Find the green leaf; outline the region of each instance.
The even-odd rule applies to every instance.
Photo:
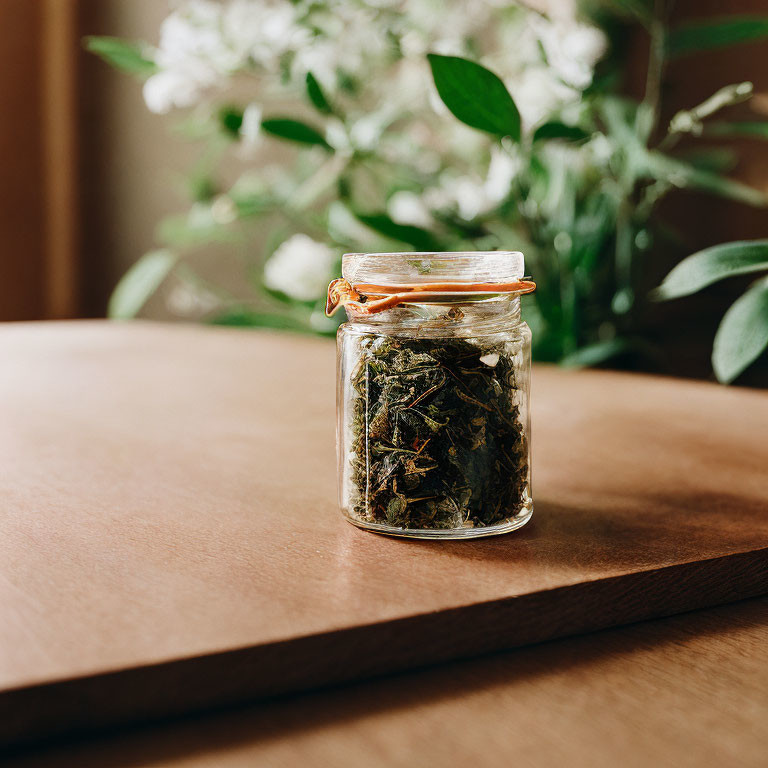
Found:
[[[110,298],[108,308],[108,316],[117,319],[126,319],[135,317],[147,301],[156,291],[169,274],[177,262],[177,255],[166,248],[149,252],[140,258],[126,273],[117,285]]]
[[[306,332],[308,329],[307,325],[293,317],[287,315],[255,311],[247,307],[235,306],[217,315],[210,320],[210,324],[239,327],[259,327]]]
[[[687,174],[684,186],[695,188],[729,199],[755,207],[764,207],[768,201],[764,193],[750,186],[701,168],[695,168]]]
[[[189,213],[169,216],[161,220],[157,228],[157,237],[160,242],[178,248],[188,247],[216,242],[236,242],[241,235],[238,229],[230,223],[219,223],[214,218],[210,206],[205,204],[199,204],[193,206]]]
[[[615,338],[610,340],[596,343],[583,347],[568,355],[561,360],[561,364],[565,367],[572,367],[577,368],[594,366],[602,363],[628,350],[631,346],[627,340],[619,338]]]
[[[472,127],[500,136],[509,136],[515,141],[520,141],[520,114],[512,98],[501,79],[495,74],[477,63],[458,57],[429,54],[428,58],[436,88],[442,100],[448,108],[459,120]]]
[[[739,155],[733,148],[721,146],[722,147],[695,147],[684,151],[681,155],[681,159],[698,169],[721,174],[726,173],[734,169],[738,162]]]
[[[716,377],[722,383],[730,383],[761,355],[768,345],[768,276],[756,282],[739,298],[730,307],[725,314],[716,334],[712,354],[712,362]]]
[[[266,195],[239,195],[235,196],[230,194],[236,207],[238,217],[243,218],[247,218],[257,216],[265,213],[275,206],[275,201]]]
[[[653,18],[652,4],[643,0],[611,0],[607,5],[609,6],[611,13],[620,16],[633,18],[647,26],[652,22]]]
[[[187,186],[189,195],[193,201],[198,202],[208,203],[216,196],[218,188],[215,181],[209,173],[199,171],[191,173],[187,181]]]
[[[356,218],[364,224],[379,233],[396,240],[412,245],[420,251],[433,251],[439,249],[439,245],[433,235],[428,231],[419,227],[411,225],[398,224],[385,214],[367,214],[355,213]]]
[[[670,31],[667,43],[668,54],[672,57],[678,57],[699,52],[722,48],[737,44],[751,42],[768,37],[768,16],[729,16],[717,19],[696,20],[681,24]]]
[[[764,122],[756,121],[745,121],[743,122],[723,122],[711,123],[704,126],[704,133],[711,136],[738,137],[768,139],[768,121]]]
[[[768,269],[768,240],[756,240],[752,241],[737,241],[713,246],[688,256],[671,271],[652,295],[656,300],[667,300],[692,294],[724,278]]]
[[[243,121],[243,110],[237,107],[229,106],[225,106],[220,108],[217,115],[219,123],[224,133],[231,138],[238,139],[240,135],[240,131]]]
[[[125,41],[115,37],[97,36],[85,37],[84,43],[87,50],[95,54],[114,67],[122,71],[147,77],[157,71],[157,67],[154,61],[145,55],[146,46],[136,43]]]
[[[646,162],[648,171],[656,178],[665,180],[677,187],[698,189],[749,205],[759,207],[766,205],[768,199],[761,191],[749,186],[704,169],[698,168],[686,163],[655,151],[647,154]]]
[[[580,141],[589,138],[590,134],[583,129],[577,126],[569,125],[557,121],[553,121],[542,124],[534,131],[533,140],[535,142],[542,139],[562,139],[570,141]]]
[[[308,98],[315,108],[322,113],[327,114],[331,114],[333,110],[319,83],[312,73],[308,72],[306,76],[306,86]]]
[[[331,149],[327,142],[318,130],[307,124],[300,121],[288,118],[270,118],[262,121],[261,126],[263,131],[273,136],[304,144],[321,146],[327,149]]]

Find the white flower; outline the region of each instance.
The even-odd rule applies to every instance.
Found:
[[[293,60],[292,71],[293,77],[299,80],[309,72],[327,89],[334,89],[336,82],[336,73],[338,65],[337,50],[338,43],[320,39],[314,39],[305,47],[297,51]]]
[[[407,58],[413,58],[425,56],[428,51],[428,43],[424,36],[415,30],[407,30],[400,39],[400,46],[404,56]]]
[[[392,220],[399,224],[423,227],[430,227],[434,222],[429,210],[423,199],[413,192],[403,190],[394,193],[388,201],[387,210]]]
[[[152,112],[166,112],[175,107],[191,107],[208,89],[224,86],[236,71],[257,66],[274,71],[279,57],[285,52],[301,46],[309,40],[310,32],[296,24],[296,7],[284,0],[256,2],[252,0],[234,0],[224,3],[207,0],[185,0],[163,21],[160,31],[160,42],[154,58],[159,71],[148,79],[144,89],[145,102]]]
[[[461,55],[466,53],[466,41],[487,31],[486,27],[496,12],[492,3],[476,0],[420,0],[416,2],[412,1],[404,4],[408,25],[420,30],[421,34],[430,42],[429,49],[435,52],[449,54],[454,52]]]
[[[434,42],[431,47],[433,52],[446,56],[461,56],[465,54],[465,47],[463,39],[460,36],[454,35],[455,36],[442,38]]]
[[[303,79],[309,71],[329,90],[335,90],[338,72],[342,71],[361,78],[369,71],[381,71],[383,67],[378,65],[391,55],[392,47],[387,27],[377,16],[378,10],[359,4],[342,1],[338,2],[328,2],[323,6],[317,6],[308,23],[311,25],[313,36],[306,44],[293,46],[292,76],[297,79]]]
[[[164,114],[176,107],[186,107],[194,104],[200,93],[200,85],[198,81],[179,72],[169,70],[159,72],[148,78],[143,87],[143,96],[146,104],[150,111],[159,114]]]
[[[352,146],[347,128],[341,120],[332,118],[326,123],[325,138],[329,145],[335,149],[337,153],[349,154],[353,151]]]
[[[405,57],[395,64],[390,73],[392,79],[393,89],[392,98],[405,106],[412,108],[420,103],[428,92],[432,90],[432,78],[430,66],[425,54],[412,57]]]
[[[540,16],[532,15],[530,22],[532,28],[540,40],[549,65],[564,83],[580,90],[587,88],[592,82],[594,66],[605,53],[607,46],[607,41],[603,32],[595,27],[579,23],[574,20],[567,21],[563,20],[552,22]]]
[[[475,180],[468,177],[464,177],[458,179],[453,182],[453,193],[458,210],[459,216],[463,219],[469,221],[475,218],[483,211],[486,206],[486,202],[484,195],[483,185]]]
[[[470,221],[481,215],[488,213],[498,206],[509,194],[512,181],[520,169],[520,161],[502,149],[495,147],[492,151],[485,181],[473,176],[444,176],[439,186],[431,188],[425,192],[424,199],[426,203],[436,209],[455,207],[460,217],[465,220]]]
[[[229,52],[221,44],[220,26],[223,6],[219,3],[208,0],[191,0],[183,3],[162,22],[160,30],[160,42],[155,62],[162,68],[170,68],[182,63],[186,65],[220,63],[220,59]]]
[[[564,84],[550,68],[542,65],[527,67],[515,80],[507,84],[520,113],[526,131],[550,115],[562,106],[580,98],[580,92]]]
[[[603,133],[597,133],[583,148],[585,152],[589,153],[594,164],[601,167],[607,166],[613,156],[614,148],[608,138]]]
[[[260,105],[256,103],[251,103],[245,108],[240,129],[240,135],[244,141],[251,146],[256,144],[259,138],[261,125],[262,113],[262,109]]]
[[[277,248],[265,265],[264,274],[264,281],[267,287],[302,301],[310,301],[318,299],[323,295],[332,276],[331,272],[336,261],[336,255],[330,247],[314,240],[305,234],[295,234]]]
[[[376,147],[386,126],[387,116],[381,112],[375,112],[364,116],[354,122],[350,127],[349,136],[352,142],[353,146],[363,150],[371,150]]]
[[[219,77],[212,60],[218,48],[218,35],[206,26],[213,23],[212,16],[220,12],[218,4],[198,0],[171,14],[162,24],[160,42],[155,58],[159,71],[146,81],[143,92],[148,108],[154,112],[168,112],[171,108],[190,106],[198,99],[202,91],[215,83]]]
[[[270,66],[279,55],[307,43],[309,36],[309,31],[296,25],[296,13],[292,4],[283,0],[276,2],[245,0],[231,0],[224,8],[221,26],[221,37],[237,66],[241,66],[250,59],[265,66]]]
[[[521,169],[520,158],[512,156],[502,148],[495,146],[491,150],[491,157],[484,187],[484,194],[487,200],[494,204],[500,203],[509,195],[512,182]]]

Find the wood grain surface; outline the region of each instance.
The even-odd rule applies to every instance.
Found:
[[[0,739],[16,741],[106,724],[162,716],[428,664],[768,592],[768,397],[765,393],[633,375],[538,368],[533,377],[535,519],[525,529],[505,537],[473,542],[417,542],[378,537],[343,522],[335,505],[333,345],[328,341],[265,333],[159,325],[96,322],[5,326],[0,331],[0,615]]]
[[[239,768],[243,766],[342,768],[444,768],[452,766],[543,768],[724,768],[764,768],[768,752],[768,598],[758,599],[550,643],[323,692],[300,695],[245,709],[15,754],[6,768]]]

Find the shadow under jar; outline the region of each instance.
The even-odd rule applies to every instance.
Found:
[[[456,253],[393,253],[345,254],[342,267],[343,278],[353,287],[368,291],[361,300],[344,304],[349,318],[337,331],[337,437],[340,507],[346,518],[357,526],[382,533],[409,537],[443,539],[471,538],[506,533],[524,525],[532,515],[529,404],[531,331],[520,316],[520,292],[513,289],[524,273],[522,253],[495,251]],[[371,311],[373,304],[405,289],[414,291],[403,301],[380,311]]]

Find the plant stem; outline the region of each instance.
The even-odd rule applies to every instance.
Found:
[[[643,102],[649,110],[651,117],[651,127],[650,134],[652,135],[657,126],[659,117],[662,81],[665,62],[666,32],[666,0],[655,0],[653,18],[650,27],[650,36],[649,59],[646,77],[645,92]]]
[[[632,209],[629,200],[625,198],[621,203],[617,214],[616,247],[615,259],[616,277],[617,285],[620,291],[627,291],[632,289],[633,238],[632,227]]]
[[[649,54],[644,96],[639,108],[635,128],[642,136],[642,141],[649,143],[657,129],[660,116],[661,94],[665,61],[667,17],[668,8],[666,0],[654,0],[653,18],[649,28],[650,37]],[[617,290],[616,296],[623,294],[622,302],[630,302],[625,305],[614,306],[614,311],[620,308],[622,315],[630,310],[634,301],[632,288],[634,249],[633,212],[633,201],[636,191],[636,180],[633,173],[632,182],[622,184],[622,193],[617,213],[615,249],[615,279]]]
[[[754,90],[752,82],[747,81],[730,85],[720,89],[700,104],[688,110],[682,110],[675,115],[670,122],[668,132],[657,147],[661,150],[667,150],[676,144],[683,135],[688,134],[698,137],[703,131],[703,121],[723,108],[749,100],[753,95]]]

